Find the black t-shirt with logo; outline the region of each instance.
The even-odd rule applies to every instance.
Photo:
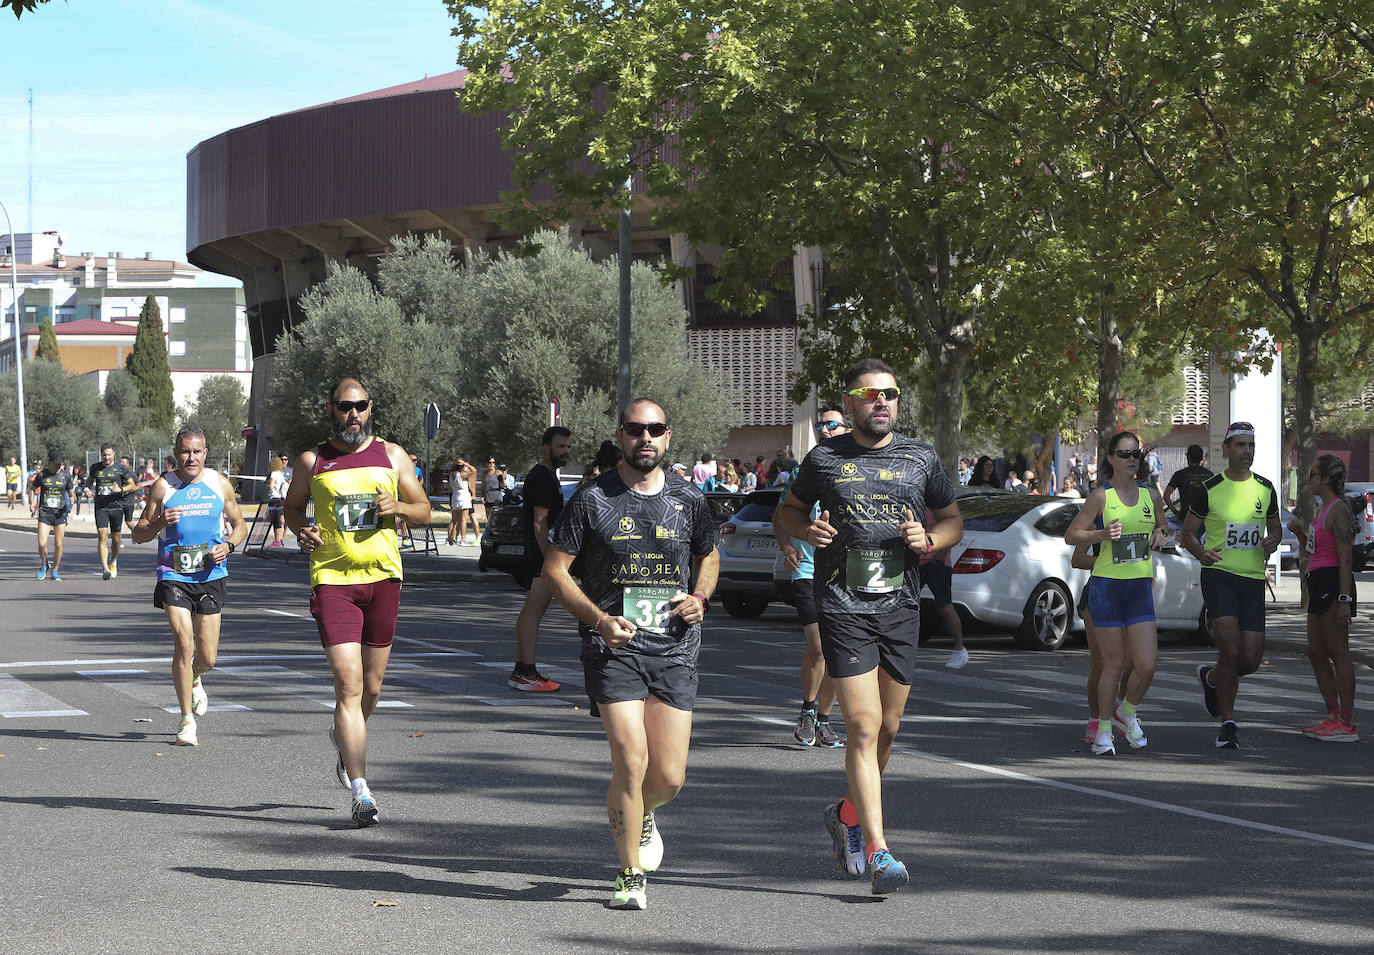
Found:
[[[45,469],[36,475],[33,482],[33,487],[38,496],[39,508],[52,514],[59,514],[68,511],[71,505],[71,494],[74,485],[69,472],[64,469],[52,474]]]
[[[128,494],[123,490],[129,483],[137,480],[132,470],[121,462],[116,461],[108,466],[101,466],[91,471],[88,480],[88,487],[94,491],[96,508],[117,507],[122,506]]]
[[[560,516],[564,506],[560,483],[555,472],[540,462],[533,466],[525,478],[522,495],[522,507],[527,560],[533,563],[542,562],[542,551],[535,540],[534,507],[547,508],[547,527],[552,529]]]
[[[1178,503],[1179,513],[1186,516],[1201,493],[1206,482],[1215,475],[1212,471],[1200,465],[1190,465],[1173,473],[1166,488],[1177,488],[1179,499]]]
[[[905,545],[898,528],[910,508],[915,519],[928,527],[927,510],[945,508],[954,502],[954,487],[931,445],[893,431],[891,441],[881,448],[864,448],[850,434],[828,440],[808,453],[790,490],[807,507],[818,502],[838,532],[832,544],[815,550],[815,582],[818,610],[834,614],[872,614],[919,605],[920,580],[918,555]]]
[[[676,475],[666,474],[664,486],[658,494],[644,495],[629,489],[615,468],[581,487],[567,504],[551,534],[551,544],[564,552],[581,556],[582,590],[601,610],[628,618],[636,627],[636,636],[620,651],[694,659],[700,644],[700,625],[686,626],[668,617],[668,598],[677,592],[692,593],[692,559],[710,554],[715,547],[716,527],[700,488]],[[585,623],[579,628],[585,647],[605,648],[603,639]]]

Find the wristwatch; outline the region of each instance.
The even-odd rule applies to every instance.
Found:
[[[695,592],[690,596],[692,596],[700,601],[702,605],[703,614],[710,610],[710,600],[703,594],[699,592]]]
[[[1340,594],[1337,599],[1339,603],[1345,603],[1347,604],[1355,602],[1353,595],[1345,594]]]
[[[226,541],[226,545],[229,553],[231,554],[235,553],[236,549],[236,545],[231,541]]]

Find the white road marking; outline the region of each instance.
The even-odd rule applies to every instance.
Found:
[[[116,666],[138,664],[171,664],[172,657],[139,658],[90,659],[34,661],[21,661],[0,663],[0,669],[23,668],[89,666]],[[303,654],[277,654],[236,656],[222,655],[218,658],[221,664],[240,663],[255,661],[267,661],[324,660],[323,652]],[[410,658],[464,657],[477,655],[469,651],[447,649],[440,652],[393,653],[391,659]]]
[[[271,608],[261,608],[255,608],[268,614],[304,619],[310,619],[307,615],[278,610]]]
[[[7,718],[17,718],[51,716],[82,716],[89,715],[84,711],[66,707],[63,701],[23,682],[9,674],[0,674],[0,716]]]

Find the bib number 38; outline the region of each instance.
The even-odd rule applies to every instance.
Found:
[[[665,629],[671,610],[670,600],[679,591],[672,587],[626,587],[623,592],[622,605],[622,615],[637,628],[657,630],[661,631]]]

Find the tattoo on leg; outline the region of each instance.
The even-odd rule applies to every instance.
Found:
[[[617,837],[624,833],[625,829],[624,813],[619,809],[608,807],[608,814],[610,823],[613,833]]]

